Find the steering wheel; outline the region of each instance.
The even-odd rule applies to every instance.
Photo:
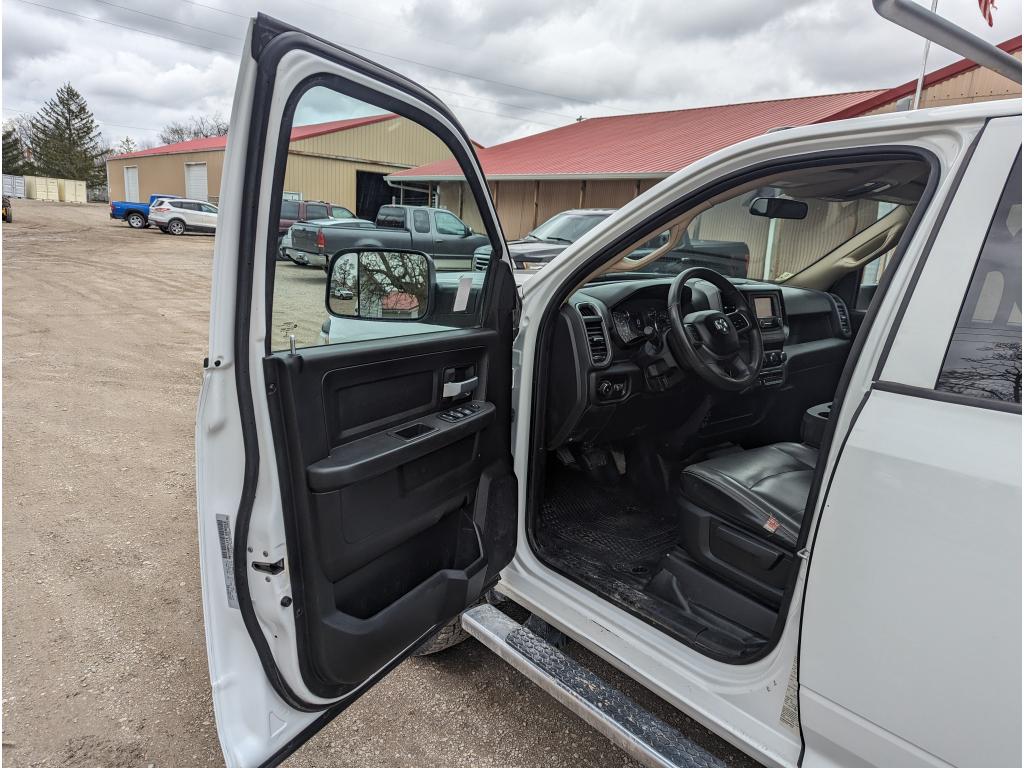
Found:
[[[668,298],[668,309],[671,327],[667,337],[669,347],[678,364],[692,370],[715,388],[731,391],[743,390],[757,382],[762,365],[763,345],[760,330],[741,292],[724,275],[705,267],[691,267],[678,274],[671,285]],[[713,284],[720,290],[724,304],[732,304],[736,309],[728,314],[715,310],[693,311],[686,283],[699,278]]]

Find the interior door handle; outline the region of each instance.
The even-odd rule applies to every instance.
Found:
[[[448,382],[444,383],[442,394],[442,398],[451,398],[471,392],[475,390],[479,381],[478,377],[472,377],[462,381],[454,382]]]

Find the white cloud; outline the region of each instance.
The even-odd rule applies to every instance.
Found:
[[[431,87],[452,106],[473,136],[487,145],[564,124],[576,117],[655,110],[893,86],[917,75],[922,41],[876,16],[868,0],[720,0],[710,3],[651,0],[624,4],[618,0],[516,0],[413,0],[380,6],[265,0],[258,9],[375,59]],[[14,109],[34,110],[66,80],[83,92],[110,140],[125,135],[152,142],[160,126],[196,113],[229,113],[247,15],[256,13],[256,5],[203,0],[221,12],[187,2],[163,3],[147,0],[129,4],[124,0],[39,0],[54,7],[159,35],[181,38],[215,50],[194,47],[10,0],[4,3],[3,48],[3,116],[12,118]],[[1001,0],[994,29],[988,29],[973,1],[940,0],[940,12],[990,41],[1001,41],[1021,32],[1021,0]],[[929,68],[945,65],[958,57],[933,45]],[[325,105],[303,116],[312,120],[333,117]]]

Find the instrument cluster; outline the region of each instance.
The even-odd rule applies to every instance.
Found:
[[[666,306],[649,305],[647,306],[625,306],[613,310],[612,317],[615,334],[623,344],[630,344],[639,340],[645,336],[645,328],[653,328],[660,333],[668,329],[670,322]]]

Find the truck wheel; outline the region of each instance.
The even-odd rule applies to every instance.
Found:
[[[181,235],[185,233],[186,229],[185,223],[179,219],[174,219],[169,222],[168,223],[166,231],[173,235]]]
[[[417,656],[425,656],[437,653],[459,644],[470,635],[463,629],[459,617],[446,625],[416,650],[412,655]]]
[[[129,226],[136,229],[144,228],[148,224],[146,217],[141,214],[141,213],[133,211],[127,215],[126,220]]]

